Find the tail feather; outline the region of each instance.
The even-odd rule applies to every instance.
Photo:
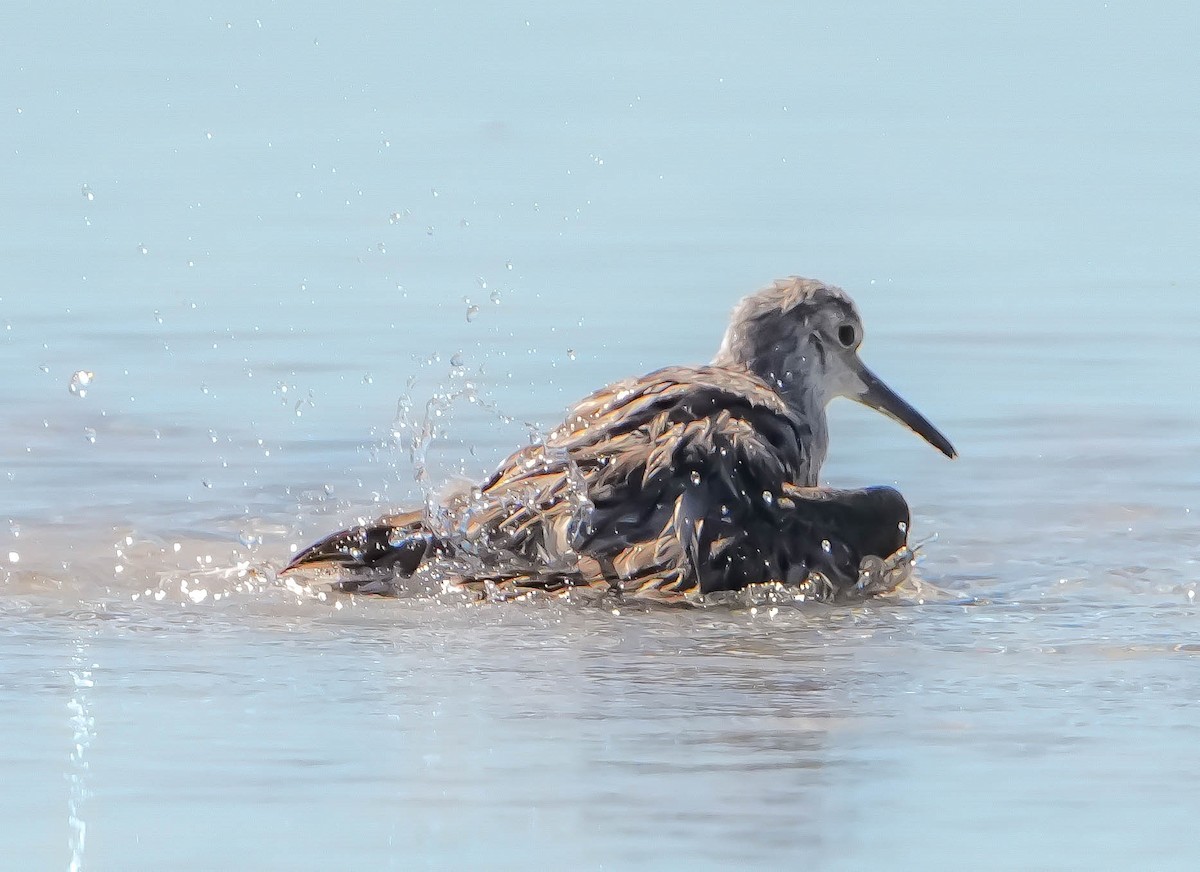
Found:
[[[382,518],[372,524],[360,525],[331,534],[297,553],[280,574],[300,571],[335,572],[338,577],[336,588],[349,591],[380,592],[369,590],[382,580],[413,575],[427,559],[446,550],[444,542],[425,527],[420,513],[415,512],[404,515]]]

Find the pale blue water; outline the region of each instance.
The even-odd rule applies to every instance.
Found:
[[[684,10],[641,3],[492,5],[122,4],[11,8],[0,16],[0,569],[0,838],[7,868],[650,868],[1193,869],[1197,862],[1200,588],[1200,127],[1194,5],[1053,4],[704,5]],[[953,439],[962,457],[951,464],[892,423],[845,403],[834,407],[829,483],[896,483],[912,503],[916,539],[931,535],[914,587],[857,608],[628,614],[556,605],[489,609],[312,597],[238,574],[284,562],[293,546],[419,495],[396,410],[472,381],[498,412],[454,401],[428,454],[431,478],[481,473],[595,386],[664,364],[708,360],[736,297],[791,272],[818,276],[852,292],[867,322],[866,360]],[[95,373],[84,398],[67,390],[78,370]]]

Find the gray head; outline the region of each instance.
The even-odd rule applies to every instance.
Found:
[[[812,279],[789,276],[743,299],[736,307],[714,364],[747,368],[779,392],[804,417],[813,424],[819,455],[823,457],[826,439],[825,406],[836,396],[846,397],[878,410],[908,427],[950,458],[957,454],[948,440],[928,421],[868,369],[857,356],[864,335],[861,319],[850,297],[840,289]]]

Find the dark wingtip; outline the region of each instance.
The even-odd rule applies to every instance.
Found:
[[[294,556],[279,574],[283,575],[296,571],[331,571],[338,574],[355,575],[392,573],[403,576],[411,576],[436,546],[436,540],[429,532],[417,529],[398,528],[387,524],[357,526],[334,533],[303,549]]]
[[[818,568],[840,587],[848,587],[857,582],[860,561],[867,556],[885,559],[906,545],[911,516],[907,501],[897,489],[888,485],[855,489],[809,488],[791,488],[786,490],[795,508],[784,516],[784,521],[795,525],[791,531],[807,565]]]

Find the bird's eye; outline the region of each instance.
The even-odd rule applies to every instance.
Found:
[[[853,346],[857,336],[855,328],[850,324],[844,324],[838,328],[837,336],[839,341],[843,346],[848,348]]]

